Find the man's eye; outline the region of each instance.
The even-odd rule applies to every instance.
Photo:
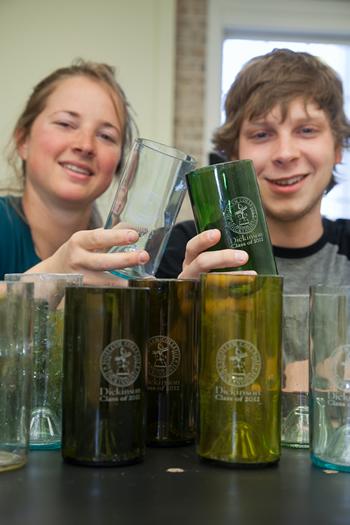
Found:
[[[306,126],[301,128],[301,132],[306,135],[314,134],[316,132],[315,128],[308,126]]]
[[[265,131],[259,131],[252,134],[252,138],[255,139],[259,140],[264,139],[268,136],[268,133]]]

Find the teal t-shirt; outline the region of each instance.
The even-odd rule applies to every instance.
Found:
[[[11,205],[9,197],[0,197],[0,280],[3,280],[5,273],[22,273],[41,261],[35,252],[34,246],[29,226],[25,222]]]

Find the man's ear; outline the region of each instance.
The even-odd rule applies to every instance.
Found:
[[[341,163],[343,156],[343,154],[342,147],[339,145],[335,147],[335,164],[337,164]]]

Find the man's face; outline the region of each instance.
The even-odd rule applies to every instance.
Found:
[[[265,116],[252,121],[244,120],[239,135],[239,148],[238,155],[239,159],[251,159],[254,164],[267,217],[269,221],[280,222],[296,221],[305,216],[312,214],[320,220],[320,207],[323,194],[330,181],[334,165],[341,161],[341,148],[336,146],[328,118],[325,112],[312,102],[305,105],[303,99],[297,98],[290,102],[286,118],[282,121],[281,109],[278,104]]]

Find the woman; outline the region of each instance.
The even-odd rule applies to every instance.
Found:
[[[8,197],[0,198],[0,279],[5,274],[27,271],[33,272],[84,273],[84,283],[105,283],[116,279],[104,271],[146,263],[150,256],[144,251],[121,253],[105,253],[113,246],[135,243],[138,233],[129,229],[92,229],[100,225],[94,204],[96,199],[107,189],[121,165],[125,152],[132,139],[132,121],[127,100],[123,91],[115,79],[113,70],[109,65],[80,61],[70,67],[58,69],[40,82],[34,89],[15,127],[12,137],[12,153],[10,157],[13,164],[20,159],[24,184],[23,197],[18,200]],[[230,250],[219,252],[201,253],[218,241],[220,233],[216,230],[196,236],[188,243],[181,277],[195,277],[200,272],[216,267],[241,264],[247,254]]]

